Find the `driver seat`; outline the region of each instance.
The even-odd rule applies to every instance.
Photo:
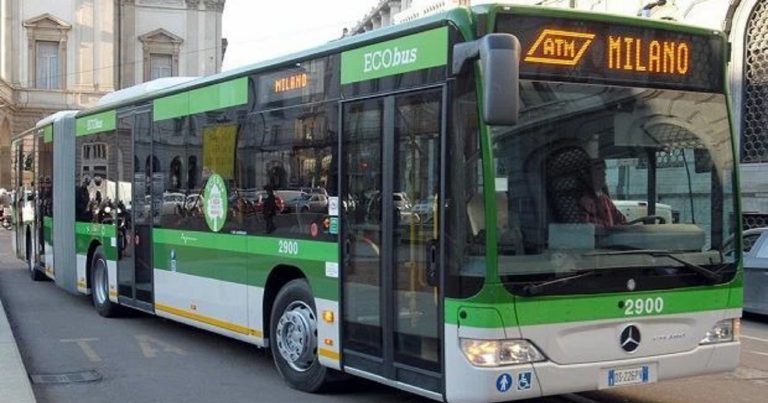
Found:
[[[592,159],[582,147],[570,146],[555,150],[546,160],[547,188],[547,195],[554,221],[560,223],[583,223],[582,207],[579,200],[588,189],[583,177],[584,170],[589,168]]]

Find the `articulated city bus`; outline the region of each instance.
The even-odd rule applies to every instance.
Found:
[[[277,369],[290,386],[316,392],[338,370],[443,401],[502,401],[655,382],[667,379],[731,370],[737,366],[742,293],[739,252],[724,254],[725,240],[740,230],[734,146],[725,83],[727,45],[722,33],[664,22],[551,9],[490,5],[454,11],[336,41],[314,50],[161,89],[115,93],[95,108],[50,118],[13,142],[17,254],[28,262],[34,280],[45,275],[70,292],[91,295],[98,314],[111,317],[126,308],[137,309],[271,349]]]

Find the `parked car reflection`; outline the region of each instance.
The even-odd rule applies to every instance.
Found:
[[[320,193],[312,194],[304,193],[286,203],[287,211],[305,213],[305,212],[324,213],[328,211],[328,197]]]
[[[744,264],[744,303],[743,310],[747,312],[765,315],[768,315],[768,227],[745,230],[742,234],[742,247],[744,255],[743,266]],[[732,247],[733,241],[732,239],[728,241],[732,250],[726,253],[733,253]]]

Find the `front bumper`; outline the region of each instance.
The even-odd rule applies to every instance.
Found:
[[[562,365],[549,361],[539,363],[495,368],[481,368],[473,366],[466,360],[457,343],[455,347],[446,345],[446,401],[451,402],[498,402],[577,392],[596,390],[606,386],[607,382],[605,376],[607,369],[632,367],[642,365],[649,365],[652,369],[651,381],[659,381],[734,370],[738,365],[740,349],[740,341],[733,342],[699,346],[692,351],[653,356],[589,363]],[[454,327],[452,334],[456,335]]]

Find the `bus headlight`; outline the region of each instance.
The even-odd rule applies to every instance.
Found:
[[[533,344],[526,340],[493,340],[461,339],[460,341],[462,350],[467,359],[474,365],[484,367],[492,367],[497,366],[522,364],[547,360],[544,356]]]
[[[726,319],[718,322],[707,332],[705,336],[700,342],[701,345],[734,341],[740,324],[738,319]]]

